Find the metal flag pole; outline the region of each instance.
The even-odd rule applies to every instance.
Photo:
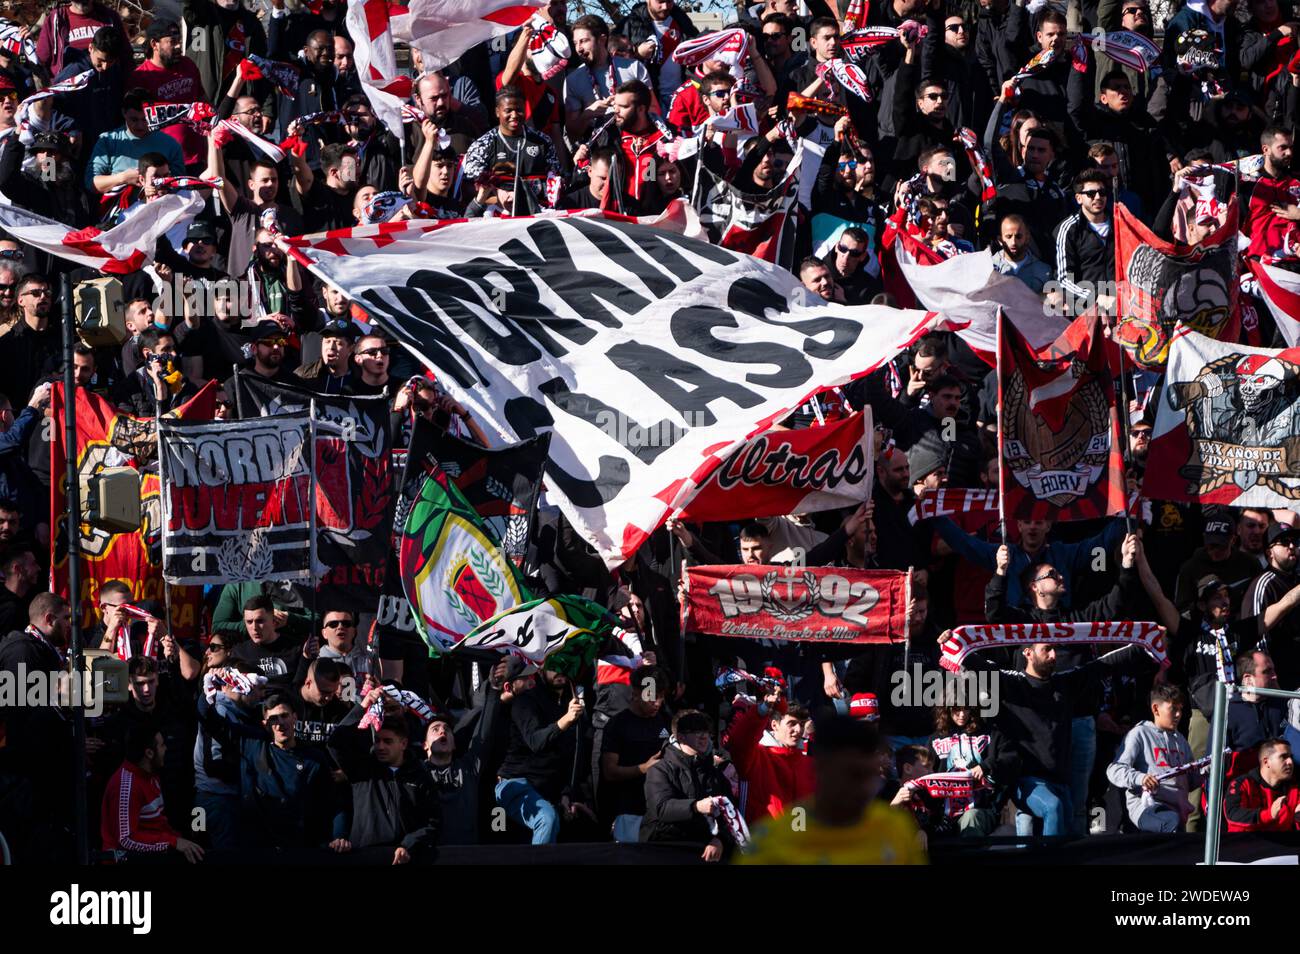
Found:
[[[1123,426],[1121,427],[1122,455],[1126,479],[1128,470],[1132,463],[1130,445],[1131,415],[1125,366],[1125,349],[1116,341],[1116,347],[1119,353],[1118,375],[1119,379]],[[1133,534],[1133,522],[1126,481],[1124,491],[1124,514],[1126,534]],[[1119,320],[1116,315],[1116,327]]]
[[[318,545],[317,540],[318,521],[316,504],[317,478],[316,461],[317,457],[316,400],[312,398],[309,405],[310,414],[309,423],[309,465],[311,496],[309,503],[309,576],[311,584],[311,618],[310,625],[314,631],[317,627],[318,612],[317,597],[319,585],[316,573]]]
[[[69,275],[64,272],[61,284],[64,363],[63,390],[64,394],[65,488],[68,582],[71,605],[69,651],[74,692],[70,700],[73,725],[73,780],[76,860],[79,865],[89,865],[89,845],[86,797],[86,731],[84,707],[84,666],[81,619],[80,540],[81,516],[76,408],[77,394],[75,381],[74,352],[76,337],[72,287]]]
[[[1004,405],[1002,392],[1003,370],[1003,356],[1002,339],[1004,315],[1000,307],[997,313],[995,338],[997,351],[996,364],[998,386],[997,405],[997,421],[998,443],[997,450],[998,472],[998,505],[1000,536],[1002,544],[1008,544],[1005,511],[1004,455],[1000,442],[1004,433],[1003,418],[1003,409]]]
[[[162,413],[161,401],[157,393],[157,384],[154,383],[154,398],[155,414],[154,423],[158,464],[160,497],[163,513],[163,530],[161,556],[162,582],[166,620],[166,631],[168,638],[174,642],[174,635],[172,629],[172,596],[167,577],[167,564],[166,527],[168,523],[168,496],[164,465],[164,452],[161,423]]]

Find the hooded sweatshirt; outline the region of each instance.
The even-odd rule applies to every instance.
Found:
[[[800,746],[790,747],[778,744],[766,729],[767,719],[764,706],[747,705],[735,718],[724,741],[741,778],[748,785],[743,812],[747,822],[752,824],[768,816],[779,817],[795,803],[812,795],[816,786],[812,760]]]
[[[1193,786],[1193,771],[1162,780],[1154,793],[1147,793],[1142,787],[1143,776],[1191,762],[1193,758],[1188,741],[1176,730],[1170,731],[1159,729],[1150,720],[1137,723],[1126,735],[1121,752],[1107,768],[1106,775],[1111,783],[1124,790],[1129,817],[1135,825],[1142,814],[1157,802],[1169,806],[1179,813],[1180,822],[1185,821],[1191,810],[1187,795]]]

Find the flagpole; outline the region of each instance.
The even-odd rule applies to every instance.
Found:
[[[161,434],[161,401],[158,397],[155,384],[154,398],[156,450],[158,457],[159,489],[162,507],[164,531],[162,540],[161,559],[162,581],[166,619],[166,630],[168,638],[174,640],[172,629],[172,598],[166,572],[167,566],[166,528],[169,498],[165,476],[163,446]]]
[[[995,335],[997,352],[996,365],[998,383],[997,422],[998,502],[1000,535],[1002,544],[1006,546],[1008,542],[1007,535],[1005,509],[1004,459],[1002,440],[1004,434],[1003,419],[1003,403],[1002,385],[1004,372],[1002,338],[1004,316],[1001,308],[998,308]]]
[[[1127,485],[1127,473],[1131,463],[1129,432],[1132,426],[1130,416],[1128,391],[1125,367],[1125,349],[1116,341],[1119,357],[1118,373],[1124,425],[1121,429],[1121,452],[1125,470],[1124,501],[1124,514],[1126,534],[1133,534],[1132,518]],[[1116,320],[1116,328],[1118,323],[1118,314]]]
[[[71,607],[69,645],[72,679],[74,683],[71,705],[74,741],[73,750],[73,775],[75,854],[77,865],[89,865],[89,847],[86,781],[86,729],[84,707],[84,668],[80,597],[81,517],[76,407],[77,397],[74,363],[74,346],[76,337],[72,287],[68,272],[62,274],[63,347],[64,353],[64,430],[66,519],[68,582]]]
[[[313,631],[317,628],[317,599],[318,581],[316,575],[317,553],[317,511],[315,497],[317,490],[316,460],[317,456],[316,403],[313,397],[309,404],[309,432],[310,436],[309,465],[311,495],[309,509],[309,533],[310,537],[309,556],[309,576],[311,583],[311,616],[310,625]],[[308,633],[309,640],[313,633]]]

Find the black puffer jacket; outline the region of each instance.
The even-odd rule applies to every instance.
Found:
[[[328,748],[350,782],[352,807],[349,839],[355,849],[377,846],[402,846],[418,861],[431,861],[435,853],[441,820],[441,796],[429,772],[419,760],[410,756],[395,772],[370,753],[370,733],[357,727],[366,709],[356,704],[331,735]]]
[[[673,743],[664,748],[662,758],[649,769],[645,780],[646,810],[640,830],[640,840],[644,842],[687,842],[705,846],[715,837],[706,818],[695,810],[695,802],[710,796],[731,796],[731,790],[728,781],[714,765],[712,752],[694,757],[688,756]],[[720,824],[718,837],[726,844],[728,840],[725,826]]]

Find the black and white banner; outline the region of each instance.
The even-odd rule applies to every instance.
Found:
[[[253,420],[194,423],[161,418],[158,423],[162,450],[163,570],[165,579],[172,584],[217,584],[242,581],[311,580],[316,551],[313,514],[313,480],[311,454],[311,422],[308,415],[300,414]]]
[[[553,431],[546,477],[549,492],[569,520],[613,568],[626,560],[666,516],[689,501],[697,485],[741,443],[785,417],[818,390],[869,373],[940,322],[934,313],[869,306],[831,305],[805,291],[794,275],[747,255],[607,216],[471,220],[436,229],[333,235],[326,241],[295,241],[317,272],[347,292],[368,314],[435,369],[441,384],[509,444]],[[650,433],[655,440],[630,442],[625,435]]]

